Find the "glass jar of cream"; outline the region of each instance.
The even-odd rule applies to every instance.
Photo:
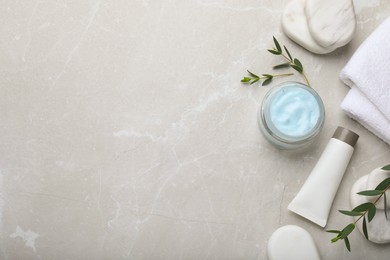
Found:
[[[258,114],[258,121],[260,129],[263,134],[268,141],[277,147],[283,149],[292,149],[304,147],[319,133],[323,125],[325,117],[324,105],[319,95],[311,88],[299,82],[288,81],[274,87],[268,92],[264,98]]]

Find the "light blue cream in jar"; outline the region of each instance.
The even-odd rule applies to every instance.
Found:
[[[283,83],[271,89],[266,95],[262,103],[258,116],[259,126],[263,134],[269,142],[282,149],[293,149],[305,146],[319,133],[323,125],[325,116],[323,102],[317,93],[311,88],[301,83],[292,81]]]

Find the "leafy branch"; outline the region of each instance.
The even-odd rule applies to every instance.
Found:
[[[283,68],[284,67],[288,67],[288,66],[292,68],[301,74],[304,78],[308,86],[310,86],[310,83],[304,71],[302,63],[296,58],[293,58],[289,51],[284,44],[282,49],[279,43],[275,37],[273,37],[273,39],[275,46],[273,49],[268,49],[269,52],[275,55],[280,55],[288,62],[286,63],[280,64],[273,67],[275,69]],[[283,51],[283,48],[286,53],[286,55]]]
[[[344,229],[340,230],[327,230],[327,232],[332,233],[338,234],[333,238],[331,240],[332,243],[336,242],[340,240],[344,240],[346,248],[351,251],[350,243],[348,237],[351,232],[355,229],[356,225],[359,220],[363,219],[362,223],[362,227],[365,238],[369,240],[367,228],[367,219],[370,223],[374,217],[376,213],[376,205],[383,196],[384,202],[384,213],[387,220],[388,220],[387,211],[387,204],[386,191],[390,189],[390,177],[380,182],[374,190],[367,190],[356,193],[363,196],[378,196],[373,202],[369,202],[361,204],[356,207],[351,211],[341,210],[338,211],[343,214],[348,216],[359,217],[354,222],[347,225]],[[382,167],[383,170],[390,171],[390,164]]]
[[[272,49],[268,49],[269,52],[275,55],[279,55],[283,57],[287,62],[274,66],[273,69],[278,69],[290,67],[300,73],[304,78],[308,86],[310,87],[310,83],[304,71],[302,63],[296,58],[293,58],[289,51],[284,44],[282,49],[280,44],[274,36],[273,39],[275,45]],[[264,81],[262,85],[266,85],[270,83],[274,77],[284,76],[288,76],[293,75],[293,73],[279,74],[271,75],[273,74],[262,74],[263,77],[258,76],[248,70],[248,72],[251,77],[244,77],[240,82],[252,84],[264,79]]]
[[[287,76],[293,75],[293,73],[279,74],[272,75],[270,74],[262,74],[262,76],[259,76],[247,70],[249,74],[252,77],[244,77],[241,81],[241,82],[246,83],[253,84],[260,80],[264,80],[262,84],[262,86],[268,85],[272,80],[274,77]]]

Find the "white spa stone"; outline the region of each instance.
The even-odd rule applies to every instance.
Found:
[[[381,244],[390,242],[390,220],[386,220],[384,212],[383,207],[379,207],[381,203],[383,206],[383,201],[378,203],[377,210],[375,217],[369,223],[367,220],[367,227],[369,240],[375,243],[379,243]],[[369,174],[370,175],[365,175],[356,181],[352,187],[350,195],[351,209],[363,203],[371,201],[375,198],[370,198],[366,196],[357,195],[357,191],[358,192],[369,189],[375,188],[377,184],[379,184],[382,179],[377,179],[381,175],[383,176],[380,169],[376,169]],[[360,221],[356,226],[363,236],[362,225]],[[390,207],[387,211],[388,216],[390,216]],[[374,179],[376,184],[372,185],[371,183]],[[357,220],[357,217],[354,218]],[[389,195],[388,193],[385,194]]]
[[[308,25],[305,14],[305,0],[294,0],[286,5],[282,18],[282,27],[287,36],[294,41],[306,49],[314,53],[321,54],[325,54],[334,51],[337,47],[334,46],[324,47],[320,45],[315,41],[311,35],[309,30]]]
[[[292,260],[314,260],[321,259],[318,251],[314,241],[311,235],[304,229],[298,226],[294,225],[286,225],[276,230],[271,236],[269,240],[267,249],[268,255],[268,260],[283,260],[287,259]]]
[[[356,19],[352,0],[306,0],[305,7],[305,12],[308,24],[308,27],[311,35],[318,44],[326,48],[337,48],[346,45],[353,37],[356,26]]]
[[[390,177],[390,171],[386,171],[381,169],[382,168],[378,168],[374,170],[368,175],[366,190],[374,190],[380,182],[381,182],[385,179]],[[384,210],[384,199],[383,197],[378,201],[377,205],[377,209],[381,209]],[[390,190],[389,189],[386,193],[387,198],[389,198],[390,198]],[[390,208],[390,199],[388,199],[386,202],[388,208]],[[373,197],[372,200],[375,200],[375,197]],[[390,221],[389,224],[390,226]]]

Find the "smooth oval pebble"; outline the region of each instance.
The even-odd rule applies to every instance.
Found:
[[[390,171],[386,171],[381,169],[382,168],[378,168],[374,170],[368,175],[366,190],[374,190],[378,185],[380,183],[385,179],[390,177]],[[382,195],[382,197],[378,202],[376,208],[384,210],[384,199]],[[386,193],[387,198],[389,198],[386,202],[387,207],[390,209],[390,191],[389,189]],[[371,197],[371,200],[375,200],[377,198],[375,197]]]
[[[367,229],[369,240],[375,243],[383,244],[390,242],[390,227],[389,222],[386,218],[383,210],[377,210],[375,217],[369,223],[367,220]],[[366,196],[359,195],[356,193],[361,191],[366,190],[368,179],[368,174],[358,179],[354,184],[351,189],[350,196],[351,209],[359,205],[368,201]],[[360,220],[356,226],[362,235],[364,235],[362,228],[362,220]],[[390,208],[387,211],[388,216],[390,217]],[[354,217],[355,221],[359,217]]]
[[[356,26],[356,19],[352,0],[306,0],[305,7],[305,12],[310,33],[314,40],[320,45],[325,48],[333,47],[337,48],[346,45],[353,37]]]
[[[309,31],[304,9],[305,0],[294,0],[286,5],[282,18],[282,27],[284,31],[289,38],[297,43],[306,49],[314,53],[321,54],[325,54],[333,51],[338,47],[331,46],[326,48],[322,46],[315,42]]]
[[[311,235],[304,229],[298,226],[294,225],[286,225],[276,230],[271,236],[268,243],[267,251],[269,260],[283,260],[287,259],[292,260],[319,260],[321,259],[314,241]]]

